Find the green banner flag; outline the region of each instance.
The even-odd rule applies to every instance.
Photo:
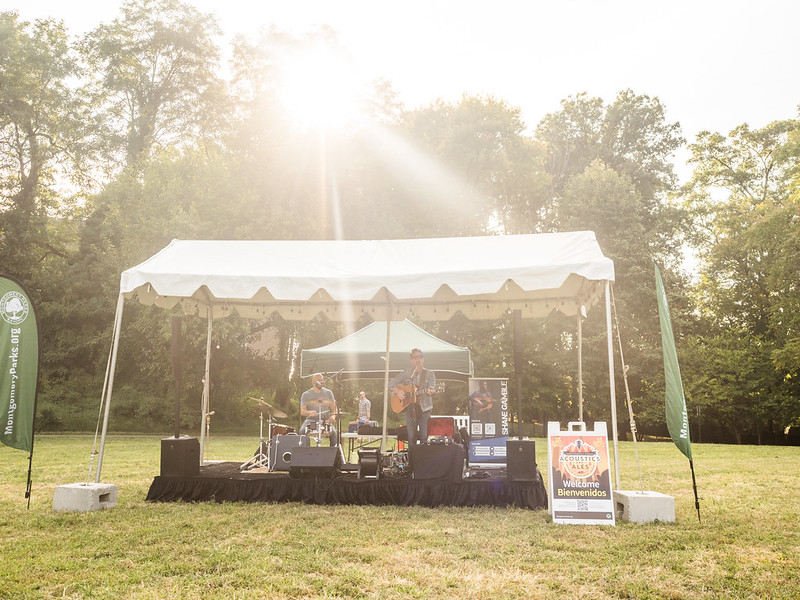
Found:
[[[691,461],[692,455],[688,417],[672,327],[669,309],[660,272],[656,265],[655,270],[657,300],[662,338],[662,344],[666,387],[665,392],[666,421],[671,438],[682,453]]]
[[[35,312],[26,292],[20,284],[5,277],[0,277],[0,369],[0,440],[5,445],[33,453],[33,432],[38,382],[39,348],[39,338]]]

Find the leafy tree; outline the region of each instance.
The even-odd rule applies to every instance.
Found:
[[[536,137],[545,144],[552,184],[542,217],[545,230],[593,230],[604,253],[614,261],[616,278],[614,289],[615,307],[618,315],[629,384],[640,430],[653,431],[663,423],[663,399],[653,373],[661,373],[660,338],[654,293],[653,261],[676,270],[681,227],[685,222],[685,215],[668,201],[668,195],[675,183],[671,157],[683,142],[679,124],[666,122],[664,109],[659,100],[624,90],[608,106],[600,99],[581,94],[563,101],[561,111],[546,116],[536,129]],[[596,308],[590,312],[583,328],[584,340],[585,414],[590,418],[608,418],[607,390],[608,386],[605,311]],[[564,332],[574,332],[575,324],[555,319],[546,334],[555,341],[564,337]],[[623,377],[616,376],[619,403],[625,398]],[[564,346],[565,359],[570,361],[574,346],[567,336]],[[574,389],[574,373],[565,372],[563,378]],[[686,301],[679,301],[672,309],[680,316]],[[682,289],[687,283],[676,276],[674,280]],[[572,419],[577,416],[577,406],[572,404]]]
[[[31,282],[38,269],[36,264],[54,255],[63,255],[64,250],[54,238],[59,230],[49,226],[48,215],[69,214],[70,208],[59,193],[59,182],[80,174],[76,167],[80,152],[81,110],[77,93],[69,86],[69,80],[80,73],[63,24],[50,20],[38,20],[34,23],[20,22],[16,13],[4,12],[0,14],[0,148],[0,254],[4,271]]]
[[[796,241],[797,189],[795,176],[800,158],[796,141],[800,127],[800,122],[790,120],[773,123],[757,131],[746,125],[735,128],[728,137],[703,131],[691,148],[695,173],[686,190],[685,197],[695,216],[698,229],[694,239],[700,260],[700,279],[697,292],[702,313],[714,328],[698,336],[697,342],[711,347],[710,355],[722,353],[728,331],[738,331],[748,348],[748,357],[761,356],[760,369],[750,369],[748,383],[755,391],[733,406],[744,406],[738,413],[753,415],[757,436],[765,425],[771,437],[796,419],[800,413],[794,380],[798,365],[792,359],[798,324],[793,312],[799,300],[794,275],[798,266]],[[733,401],[730,394],[711,395],[701,388],[715,403],[713,408],[721,413],[723,421],[740,439],[748,430],[740,415],[726,412]],[[719,377],[733,378],[741,372],[744,359],[722,363]]]
[[[685,141],[681,136],[679,123],[666,123],[664,107],[658,99],[625,90],[618,94],[614,102],[606,107],[601,98],[591,98],[585,93],[563,100],[561,111],[545,116],[536,129],[536,137],[547,145],[548,157],[547,167],[552,176],[551,198],[556,199],[573,176],[581,174],[594,160],[599,159],[619,173],[628,177],[633,183],[645,202],[651,205],[650,211],[654,212],[664,193],[672,190],[676,182],[672,161],[673,154]]]
[[[122,6],[122,17],[99,27],[86,36],[82,45],[83,55],[94,78],[94,99],[103,126],[107,128],[105,136],[108,154],[115,164],[136,165],[141,159],[150,157],[153,149],[177,144],[183,145],[214,133],[217,129],[215,122],[221,114],[222,88],[217,76],[219,49],[214,39],[220,32],[213,16],[200,13],[194,7],[179,0],[130,0]]]
[[[415,236],[477,235],[497,227],[510,232],[529,232],[537,230],[536,218],[541,208],[544,190],[549,182],[544,170],[542,147],[525,136],[519,110],[491,97],[482,98],[465,96],[456,105],[438,101],[428,107],[407,113],[400,131],[418,154],[413,162],[406,156],[390,157],[395,165],[405,162],[413,166],[416,173],[403,173],[405,198],[394,199],[397,204],[408,206],[410,210],[404,217],[416,221]]]

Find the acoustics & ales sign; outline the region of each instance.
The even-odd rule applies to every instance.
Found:
[[[606,423],[595,423],[595,431],[586,431],[584,423],[569,423],[567,431],[561,431],[559,422],[548,422],[548,449],[550,506],[553,522],[560,523],[595,524],[615,524],[614,504],[611,483]]]

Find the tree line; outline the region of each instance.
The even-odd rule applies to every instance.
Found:
[[[114,20],[76,38],[60,22],[46,18],[26,23],[14,12],[0,12],[0,271],[22,280],[37,303],[43,340],[38,429],[56,431],[90,430],[95,426],[121,272],[154,254],[174,239],[369,239],[534,233],[591,229],[615,267],[614,299],[631,401],[641,435],[665,436],[663,369],[652,265],[661,267],[671,307],[693,435],[697,441],[784,444],[800,424],[800,305],[799,120],[786,118],[754,131],[745,123],[725,135],[704,130],[689,147],[692,176],[681,186],[675,174],[674,155],[686,142],[679,123],[669,123],[660,99],[625,89],[610,102],[582,93],[563,99],[560,108],[529,129],[518,108],[487,95],[407,109],[388,80],[376,80],[360,106],[361,124],[328,132],[322,144],[318,132],[300,127],[280,98],[281,62],[286,53],[314,45],[344,53],[335,33],[325,27],[300,36],[270,28],[254,39],[237,36],[224,63],[217,20],[178,0],[130,0]],[[215,322],[211,383],[218,430],[249,431],[254,420],[249,396],[264,396],[296,418],[303,383],[297,375],[299,351],[337,340],[343,328],[331,322],[245,321],[234,316]],[[172,312],[127,304],[115,389],[114,427],[131,430],[169,431],[173,381],[169,347]],[[556,311],[544,320],[524,322],[522,423],[577,419],[577,341],[574,322]],[[470,321],[456,314],[450,321],[423,324],[431,333],[472,350],[478,376],[513,376],[511,321]],[[593,309],[583,324],[585,420],[609,419],[604,310]],[[205,352],[205,322],[183,318],[182,349],[186,406],[200,405]],[[466,391],[454,383],[440,393],[441,413],[466,411]],[[187,427],[199,427],[201,416],[187,408],[182,416]],[[620,411],[626,399],[622,377],[617,377]],[[346,384],[339,393],[354,398],[357,384]]]

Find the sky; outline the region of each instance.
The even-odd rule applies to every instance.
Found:
[[[689,143],[701,129],[725,134],[743,122],[756,129],[776,120],[799,117],[800,85],[797,68],[800,44],[795,28],[800,21],[800,3],[793,0],[664,1],[630,0],[457,0],[407,0],[403,3],[373,0],[187,0],[201,11],[216,14],[225,35],[220,42],[226,49],[236,33],[254,38],[261,28],[273,25],[280,30],[302,34],[323,23],[333,28],[366,77],[389,79],[407,109],[425,105],[435,100],[457,101],[463,94],[491,96],[521,110],[522,119],[531,132],[545,115],[559,110],[561,100],[584,91],[609,103],[624,89],[660,98],[669,122],[679,121]],[[5,0],[2,10],[17,10],[24,20],[46,17],[62,18],[72,33],[81,34],[118,16],[121,3],[115,0],[9,0]]]

